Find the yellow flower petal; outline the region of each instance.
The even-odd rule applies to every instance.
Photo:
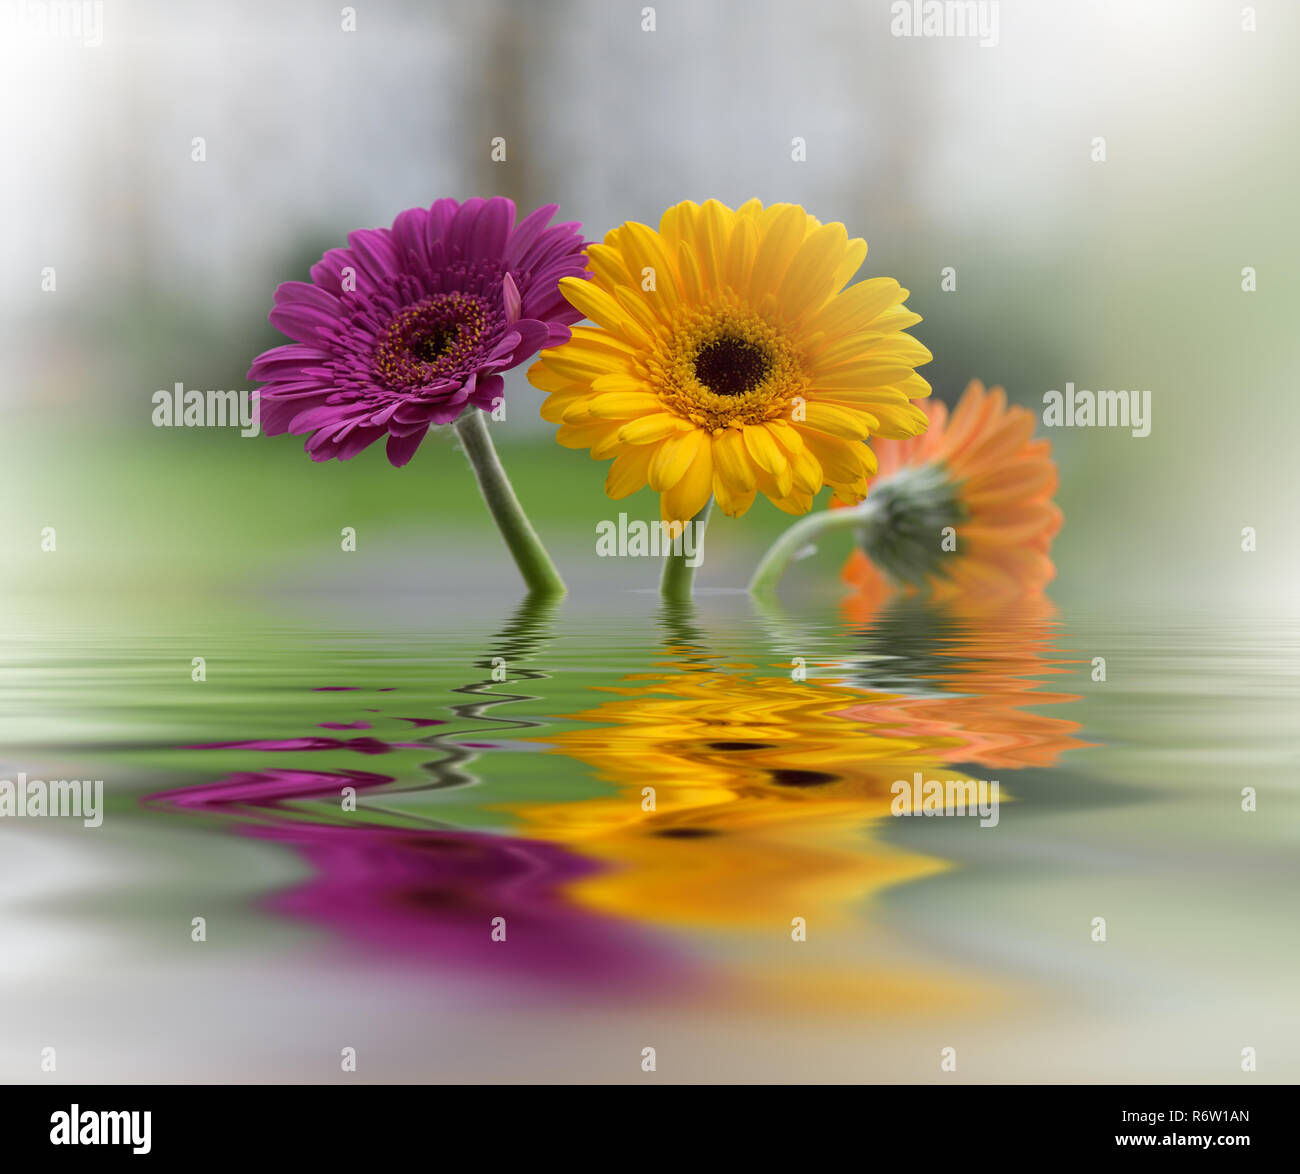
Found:
[[[769,429],[789,455],[791,465],[793,486],[794,490],[807,494],[814,494],[823,486],[823,471],[820,463],[807,447],[798,431],[791,425],[783,421],[774,421],[768,424]]]
[[[713,480],[713,492],[719,508],[726,516],[733,517],[741,516],[750,508],[757,494],[757,481],[747,489],[737,488],[719,473],[715,465]],[[715,461],[717,455],[715,446]]]
[[[685,241],[678,244],[678,271],[681,277],[682,299],[691,304],[698,304],[704,301],[706,290],[695,251]]]
[[[660,411],[662,406],[657,396],[646,392],[611,392],[594,396],[585,408],[591,418],[610,420],[622,419],[626,420]]]
[[[828,371],[818,371],[813,380],[815,389],[864,389],[893,384],[911,375],[911,367],[888,360],[879,362],[867,361],[842,365]]]
[[[688,239],[693,240],[694,223],[700,207],[692,201],[683,201],[666,209],[660,218],[659,232],[671,245],[676,245]]]
[[[713,458],[715,469],[715,483],[720,480],[725,484],[729,492],[744,495],[755,488],[756,482],[753,464],[746,450],[742,433],[736,429],[727,429],[712,438]]]
[[[642,445],[665,439],[679,430],[679,418],[665,412],[642,416],[623,425],[618,432],[619,439],[625,443],[633,445]]]
[[[717,200],[708,200],[701,208],[701,214],[696,224],[697,241],[702,267],[710,292],[716,292],[724,282],[724,264],[735,215]]]
[[[628,318],[632,320],[651,338],[658,337],[665,325],[657,316],[655,307],[651,303],[651,299],[656,299],[658,293],[643,291],[639,285],[635,288],[620,286],[614,287],[613,292],[618,304]]]
[[[548,413],[544,413],[544,418],[555,418],[558,412],[558,420],[566,424],[579,425],[592,422],[588,409],[593,399],[590,393],[567,397],[561,406],[557,404],[551,406]],[[560,397],[551,397],[556,401]]]
[[[874,418],[848,408],[836,406],[822,401],[811,401],[806,404],[805,419],[807,426],[828,434],[850,440],[865,440],[871,432],[868,421]]]
[[[606,288],[618,285],[634,284],[634,277],[624,262],[623,255],[618,249],[608,244],[596,244],[588,247],[587,252],[588,264],[593,274]]]
[[[647,306],[664,322],[671,322],[680,304],[675,266],[659,234],[645,225],[631,221],[626,227],[626,237],[623,248],[628,260],[633,284],[644,293]],[[645,290],[648,276],[653,278],[654,290]]]
[[[591,381],[590,385],[592,393],[621,392],[644,392],[648,389],[645,380],[637,376],[625,373],[613,373],[600,376]]]
[[[634,347],[598,327],[578,324],[570,327],[571,338],[569,342],[542,352],[542,358],[571,346],[576,350],[604,352],[613,357],[621,357],[625,359],[635,359],[640,352]]]
[[[874,473],[876,466],[875,458],[867,446],[859,442],[848,441],[796,426],[807,448],[821,465],[826,482],[830,484],[851,484]]]
[[[585,391],[585,387],[580,384],[575,384],[575,380],[570,376],[554,371],[543,362],[539,361],[531,366],[527,373],[528,379],[532,385],[543,391],[558,393],[574,390]]]
[[[900,362],[910,367],[923,365],[933,360],[933,352],[908,334],[899,333],[888,335],[871,345],[862,353],[874,360],[882,360],[887,359]]]
[[[769,497],[774,499],[787,497],[791,493],[793,482],[793,473],[790,460],[780,446],[767,425],[745,426],[743,431],[747,450],[760,469],[759,487]],[[770,488],[764,484],[764,475],[771,484]]]
[[[607,430],[603,436],[593,441],[590,454],[593,460],[603,460],[615,455],[624,450],[624,444],[619,440],[618,435],[619,426],[618,422],[600,422]]]
[[[605,484],[607,495],[614,500],[620,500],[634,493],[646,485],[648,468],[655,454],[654,446],[645,445],[624,449],[615,459],[608,472]]]
[[[876,278],[855,283],[831,299],[807,325],[809,332],[822,332],[832,338],[846,331],[860,331],[874,326],[874,320],[885,310],[905,300],[908,293],[893,278]]]
[[[636,319],[630,316],[615,297],[597,286],[595,282],[579,278],[565,277],[559,283],[562,294],[569,303],[590,319],[623,340],[639,348],[646,348],[652,345],[653,337]],[[568,348],[556,348],[557,353]]]
[[[837,293],[851,280],[861,266],[868,253],[868,243],[861,238],[851,238],[847,242],[842,260],[835,267],[835,272],[832,281],[832,290]]]
[[[847,233],[843,224],[833,223],[824,225],[809,236],[803,244],[784,277],[778,293],[778,300],[798,315],[811,314],[820,308],[837,290],[835,261],[843,254],[847,240]]]
[[[757,300],[779,284],[803,242],[807,216],[803,209],[795,204],[775,207],[773,218],[757,248],[747,288],[751,298]]]
[[[895,305],[876,316],[871,323],[872,330],[883,332],[889,332],[906,330],[922,321],[922,316],[911,311],[902,305]]]
[[[743,435],[748,452],[760,468],[771,473],[775,473],[788,466],[788,459],[777,444],[775,439],[767,424],[744,425]]]
[[[679,482],[695,459],[702,445],[708,444],[703,430],[694,429],[688,432],[680,433],[667,439],[658,446],[649,467],[649,482],[652,488],[661,493],[670,489]]]
[[[661,496],[661,515],[664,521],[690,521],[704,506],[712,492],[713,464],[710,444],[704,443],[699,446],[693,459],[680,479]]]
[[[902,439],[923,434],[928,429],[928,418],[922,409],[910,403],[904,403],[899,405],[885,404],[873,405],[872,410],[878,419],[877,435],[887,438]]]
[[[734,291],[742,293],[748,289],[748,277],[753,264],[757,246],[757,231],[751,218],[738,219],[732,230],[723,271],[724,283]]]
[[[591,424],[592,423],[572,424],[561,424],[557,432],[557,440],[563,447],[579,449],[591,447],[601,442],[611,431],[615,432],[618,430],[607,423]]]
[[[627,362],[608,352],[592,350],[582,344],[562,347],[546,354],[540,361],[546,371],[576,382],[588,384],[594,379],[606,374],[627,373]]]

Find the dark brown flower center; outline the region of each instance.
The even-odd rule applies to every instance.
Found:
[[[781,768],[772,770],[770,774],[772,781],[778,785],[792,787],[803,787],[824,785],[837,781],[837,776],[831,773],[800,769]]]
[[[433,328],[427,335],[413,339],[410,346],[411,353],[423,362],[432,362],[443,356],[457,338],[460,332],[457,328],[440,325]]]
[[[704,343],[697,352],[694,362],[695,376],[708,390],[718,395],[731,396],[743,395],[759,386],[772,368],[772,358],[765,348],[753,342],[733,336],[723,336]]]
[[[473,295],[451,293],[435,295],[406,307],[395,316],[379,339],[373,360],[375,375],[388,387],[401,389],[414,388],[459,374],[483,341],[488,322],[488,309],[483,300]]]

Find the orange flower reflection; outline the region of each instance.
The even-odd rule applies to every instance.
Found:
[[[1075,736],[1082,727],[1075,721],[1028,711],[1027,707],[1053,706],[1078,700],[1079,695],[1043,690],[1044,677],[1077,672],[1080,661],[1062,658],[1054,650],[1053,605],[1045,596],[1035,593],[1009,604],[984,603],[968,598],[932,602],[896,600],[885,610],[882,601],[856,594],[844,602],[845,613],[859,626],[885,617],[944,638],[925,642],[934,650],[929,667],[916,682],[918,688],[891,696],[876,694],[843,711],[843,716],[863,721],[886,733],[905,731],[911,736],[947,739],[957,747],[945,760],[1006,770],[1053,765],[1065,750],[1090,746]]]

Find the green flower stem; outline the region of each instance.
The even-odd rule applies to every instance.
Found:
[[[470,408],[456,420],[454,427],[463,448],[474,470],[482,496],[532,596],[540,598],[562,596],[567,588],[520,505],[491,440],[484,414],[480,409]]]
[[[868,524],[876,513],[875,503],[867,500],[852,508],[833,510],[829,509],[810,514],[789,527],[771,546],[761,560],[749,584],[750,595],[757,597],[772,597],[787,568],[805,548],[816,543],[826,535]]]
[[[695,567],[687,565],[685,549],[682,554],[670,553],[666,558],[661,579],[660,594],[663,599],[669,601],[682,601],[691,599]],[[713,503],[712,496],[688,524],[696,527],[694,548],[697,554],[702,552],[704,535]]]

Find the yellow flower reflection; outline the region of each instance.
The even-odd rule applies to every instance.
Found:
[[[882,888],[940,871],[945,863],[868,840],[867,824],[889,815],[893,780],[933,768],[957,742],[954,738],[881,733],[877,723],[836,716],[864,699],[860,690],[721,672],[702,672],[613,689],[624,697],[573,717],[602,726],[540,738],[565,755],[589,763],[618,789],[609,797],[573,803],[511,807],[535,836],[560,842],[611,867],[575,885],[570,895],[593,908],[641,920],[677,925],[744,929],[788,926],[793,916],[814,916],[824,928]]]
[[[1025,707],[1074,700],[1073,696],[1039,691],[1039,676],[1067,670],[1048,656],[1050,604],[1027,614],[930,612],[928,604],[904,603],[900,626],[931,635],[944,622],[946,639],[919,641],[935,657],[915,667],[919,678],[908,678],[905,658],[868,654],[835,660],[836,679],[803,681],[702,666],[662,677],[632,678],[610,691],[616,698],[571,718],[594,727],[538,738],[569,758],[590,764],[615,789],[608,796],[575,802],[515,805],[509,808],[533,836],[561,843],[609,866],[575,883],[569,894],[585,906],[635,920],[687,928],[778,931],[797,916],[815,919],[820,928],[841,924],[882,890],[943,871],[948,865],[873,835],[873,828],[890,815],[897,779],[962,777],[981,767],[987,779],[1004,768],[1049,764],[1077,741],[1077,723],[1026,711]],[[880,664],[895,665],[885,686],[871,675]],[[999,798],[1012,799],[1005,778]]]

